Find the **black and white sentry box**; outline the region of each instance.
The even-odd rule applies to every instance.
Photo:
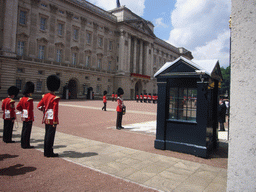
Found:
[[[183,57],[180,57],[172,62],[167,62],[155,73],[154,77],[157,78],[158,90],[157,123],[157,130],[155,144],[155,149],[169,150],[187,153],[206,158],[211,150],[217,147],[218,141],[218,136],[217,132],[218,124],[217,116],[218,100],[218,84],[222,81],[222,77],[218,60],[189,60]]]

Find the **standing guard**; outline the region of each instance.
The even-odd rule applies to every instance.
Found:
[[[115,99],[115,93],[113,91],[111,98],[112,98],[112,103]]]
[[[47,87],[50,92],[44,95],[40,102],[38,104],[37,108],[42,111],[43,111],[43,119],[42,123],[45,123],[45,127],[46,133],[45,131],[44,150],[44,156],[49,157],[58,157],[58,153],[53,153],[53,147],[55,135],[57,124],[59,124],[58,114],[58,110],[60,97],[56,96],[54,92],[58,90],[60,86],[60,80],[58,76],[54,75],[50,75],[47,79]]]
[[[139,100],[139,96],[140,95],[136,94],[136,99],[137,103]]]
[[[143,96],[141,92],[140,97],[140,101],[142,104],[143,98]]]
[[[146,103],[148,98],[147,95],[147,93],[144,93],[144,103]]]
[[[123,89],[119,87],[117,91],[118,96],[117,100],[117,104],[118,104],[116,109],[117,113],[116,129],[118,129],[119,130],[125,128],[123,127],[122,126],[122,117],[125,112],[124,109],[125,108],[122,97],[124,93]]]
[[[34,148],[34,147],[30,145],[30,139],[32,126],[34,119],[34,115],[33,108],[34,110],[33,103],[33,98],[30,98],[34,92],[34,83],[30,82],[26,82],[25,86],[24,87],[23,95],[24,95],[20,100],[18,104],[16,109],[19,111],[23,112],[22,113],[21,118],[22,116],[23,125],[21,135],[21,146],[23,149]]]
[[[15,109],[15,100],[13,100],[18,94],[19,93],[19,89],[17,87],[13,86],[12,86],[6,91],[8,92],[8,96],[6,99],[2,100],[2,107],[4,123],[3,134],[3,141],[6,143],[14,143],[14,141],[12,141],[12,135],[14,122],[16,118]]]
[[[150,92],[148,95],[148,103],[151,103],[152,97]]]
[[[106,89],[103,93],[103,101],[104,107],[103,105],[102,110],[106,111],[107,99],[106,94],[107,96],[107,92]]]

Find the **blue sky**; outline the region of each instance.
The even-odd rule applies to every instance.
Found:
[[[231,11],[231,0],[155,0],[120,0],[121,7],[123,4],[132,11],[143,18],[150,21],[155,25],[154,32],[157,37],[164,40],[177,47],[183,47],[191,51],[195,60],[214,59],[218,59],[221,66],[226,67],[229,65],[229,48],[230,32],[228,24],[229,18]],[[89,2],[106,10],[110,10],[116,8],[116,0],[88,0]]]

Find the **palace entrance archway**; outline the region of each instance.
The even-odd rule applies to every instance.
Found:
[[[142,92],[142,84],[141,80],[140,81],[139,79],[135,85],[135,98],[138,93],[139,96]]]
[[[77,97],[77,81],[73,79],[72,79],[69,81],[68,88],[70,92],[70,98],[72,99],[76,99]]]

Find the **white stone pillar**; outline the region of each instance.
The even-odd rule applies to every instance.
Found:
[[[127,58],[128,62],[127,66],[128,65],[127,71],[131,72],[133,71],[130,71],[131,65],[131,36],[132,35],[128,34],[128,60]]]
[[[124,68],[125,64],[125,54],[124,52],[125,48],[124,50],[125,42],[125,33],[126,33],[125,31],[121,31],[121,33],[119,41],[119,68],[120,66],[119,71],[125,71],[125,66]]]
[[[18,5],[18,0],[8,0],[6,1],[5,2],[5,10],[3,36],[3,55],[6,56],[11,56],[15,57],[16,55],[16,37],[17,31]]]
[[[231,29],[232,33],[231,40],[231,91],[230,114],[230,133],[228,165],[228,174],[227,191],[232,191],[236,192],[245,191],[256,191],[256,125],[256,75],[256,56],[255,52],[256,48],[256,38],[255,34],[256,28],[256,24],[255,20],[256,16],[256,5],[255,0],[242,1],[240,0],[232,0],[232,15]]]

